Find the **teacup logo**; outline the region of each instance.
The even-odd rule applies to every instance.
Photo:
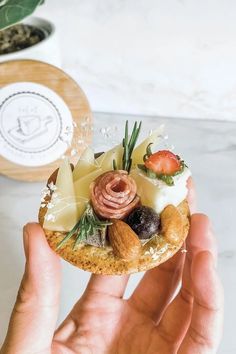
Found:
[[[18,83],[7,86],[2,90],[5,92],[0,91],[0,152],[6,158],[16,163],[31,166],[43,165],[53,161],[61,156],[66,150],[72,138],[73,130],[72,118],[69,109],[61,98],[51,90],[41,85],[30,83]]]
[[[9,135],[18,142],[22,143],[23,144],[42,135],[42,134],[47,133],[50,128],[49,126],[48,128],[49,123],[53,121],[53,117],[51,116],[47,116],[44,118],[39,117],[41,116],[32,115],[29,115],[25,116],[19,116],[17,119],[17,125],[8,131]]]

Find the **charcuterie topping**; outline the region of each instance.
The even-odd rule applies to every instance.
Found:
[[[139,202],[139,198],[136,194],[137,188],[136,184],[132,177],[128,175],[127,171],[121,170],[111,171],[105,173],[100,176],[90,185],[91,197],[91,201],[94,209],[98,216],[107,219],[115,218],[116,219],[123,219],[137,206]]]
[[[187,182],[190,172],[184,162],[179,156],[168,150],[160,150],[152,153],[151,146],[155,146],[162,136],[163,128],[157,129],[136,147],[142,124],[135,123],[130,133],[127,120],[123,139],[120,144],[103,153],[98,158],[90,147],[86,148],[75,168],[71,168],[69,160],[65,159],[59,169],[55,171],[48,181],[50,189],[42,200],[41,209],[44,209],[43,220],[43,226],[45,230],[62,233],[63,237],[56,244],[56,251],[62,252],[70,243],[73,253],[83,249],[93,252],[93,247],[99,247],[102,254],[107,254],[126,262],[139,260],[144,263],[144,257],[151,257],[154,262],[160,255],[160,250],[157,246],[166,252],[163,242],[173,247],[179,246],[184,234],[184,226],[181,214],[178,210],[178,206],[187,197]]]

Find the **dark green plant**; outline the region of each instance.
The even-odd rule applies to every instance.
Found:
[[[32,14],[37,7],[45,1],[43,0],[0,0],[0,30],[2,30],[13,25],[14,25],[22,20],[26,17]]]

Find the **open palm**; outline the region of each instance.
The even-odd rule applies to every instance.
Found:
[[[98,276],[92,276],[85,293],[64,322],[57,331],[55,335],[53,348],[56,353],[68,353],[68,348],[74,353],[120,353],[124,354],[153,353],[215,353],[220,335],[221,325],[220,300],[217,294],[219,284],[215,277],[213,259],[209,251],[201,251],[201,247],[208,246],[215,255],[213,241],[208,229],[209,223],[205,216],[196,214],[192,218],[192,228],[190,233],[189,248],[192,242],[199,245],[199,249],[195,250],[195,254],[185,259],[185,254],[181,252],[163,265],[146,273],[133,295],[127,300],[123,299],[128,277]],[[179,283],[183,271],[183,284],[181,290],[174,301],[170,302]]]
[[[146,272],[130,298],[124,300],[124,295],[129,276],[110,276],[92,275],[84,294],[61,325],[55,330],[59,307],[61,269],[59,257],[49,248],[42,229],[38,224],[28,224],[24,229],[24,243],[26,259],[26,265],[25,272],[11,318],[6,339],[0,352],[2,354],[72,354],[76,353],[83,354],[205,354],[216,353],[221,336],[223,317],[223,294],[222,287],[215,269],[216,259],[216,251],[215,240],[211,230],[208,218],[201,214],[194,214],[191,218],[191,227],[186,246],[187,254],[183,249],[168,261],[158,267]]]

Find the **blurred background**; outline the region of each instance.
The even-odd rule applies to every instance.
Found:
[[[233,223],[235,206],[236,154],[236,2],[232,0],[103,0],[74,0],[66,1],[48,0],[36,9],[34,15],[48,21],[52,29],[52,38],[45,41],[45,45],[32,52],[26,50],[27,57],[41,60],[57,65],[73,77],[86,94],[92,108],[94,120],[94,130],[93,145],[96,151],[100,151],[119,141],[123,134],[123,124],[127,118],[131,121],[142,120],[145,134],[163,122],[166,126],[169,141],[186,160],[192,171],[197,188],[199,210],[206,213],[211,217],[218,242],[219,256],[218,268],[224,285],[226,301],[224,334],[219,354],[236,354],[235,328],[236,304],[236,280],[235,276],[236,256],[235,228]],[[29,220],[36,220],[40,197],[40,192],[45,183],[28,183],[16,181],[0,176],[0,208],[1,230],[0,265],[0,344],[4,338],[10,313],[13,305],[24,267],[24,259],[21,235],[22,226]],[[62,303],[59,321],[63,319],[83,291],[89,277],[88,273],[79,270],[63,261],[63,274]],[[129,296],[142,274],[137,274],[131,277],[126,295]],[[4,74],[0,72],[0,84]],[[27,206],[22,208],[22,200]]]
[[[130,0],[75,0],[65,1],[49,0],[37,9],[36,15],[47,18],[54,23],[59,34],[62,60],[62,67],[78,81],[88,96],[93,110],[97,111],[184,117],[236,120],[236,77],[235,73],[236,51],[236,27],[235,22],[236,4],[234,0]]]

